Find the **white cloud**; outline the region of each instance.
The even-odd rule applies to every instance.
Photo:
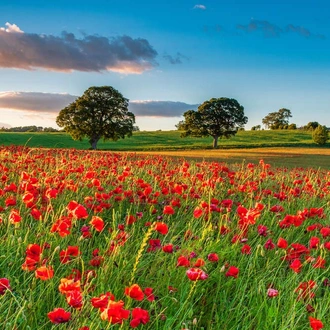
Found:
[[[6,23],[5,24],[6,28],[2,27],[0,27],[0,31],[3,31],[9,33],[24,33],[24,31],[23,31],[15,24],[11,24],[8,22]]]
[[[206,8],[206,6],[201,4],[198,4],[193,7],[195,9],[200,9],[205,10]]]
[[[142,38],[135,38],[125,35],[108,38],[103,36],[95,35],[84,35],[79,39],[73,33],[63,32],[60,36],[50,35],[42,35],[31,33],[25,33],[15,24],[6,23],[6,28],[0,28],[0,68],[12,68],[29,70],[40,68],[52,71],[70,72],[73,71],[94,72],[111,71],[125,73],[141,73],[158,65],[156,61],[157,53],[147,40]]]

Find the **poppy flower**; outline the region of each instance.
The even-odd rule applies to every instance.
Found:
[[[174,210],[172,206],[168,205],[166,205],[165,207],[164,205],[163,214],[173,215],[174,214]]]
[[[54,274],[54,271],[52,267],[50,266],[41,266],[35,270],[35,276],[41,280],[47,280],[52,278]]]
[[[280,237],[277,242],[277,244],[278,248],[285,249],[287,248],[288,244],[288,243],[284,238]]]
[[[0,278],[0,295],[4,295],[6,291],[11,289],[10,286],[9,280],[6,278]]]
[[[313,236],[309,241],[309,248],[314,249],[315,249],[319,246],[320,240],[318,237]]]
[[[111,293],[109,292],[104,293],[106,294],[102,294],[98,297],[95,297],[91,298],[91,303],[94,308],[100,308],[98,309],[106,308],[108,305],[109,300],[115,300],[115,296]]]
[[[251,249],[250,245],[246,244],[241,248],[241,253],[244,254],[248,255],[251,254]]]
[[[144,289],[144,293],[146,296],[148,301],[154,301],[155,299],[155,297],[153,293],[153,289],[151,288],[146,288]]]
[[[76,309],[80,309],[82,307],[83,303],[83,298],[81,292],[77,290],[75,290],[68,292],[68,294],[66,296],[66,300],[68,304],[69,305],[74,308]]]
[[[213,262],[217,262],[219,259],[218,255],[215,253],[210,253],[207,258],[208,258],[209,261]]]
[[[120,300],[118,302],[110,300],[107,307],[101,314],[101,319],[109,321],[112,324],[122,324],[124,319],[128,319],[130,312],[129,310],[126,310],[122,307],[124,307],[124,302]]]
[[[278,290],[272,288],[268,288],[267,292],[267,296],[271,298],[278,296],[279,293]]]
[[[208,274],[207,274],[202,270],[199,268],[191,268],[186,271],[186,273],[187,277],[191,280],[193,281],[200,280],[206,280],[208,278]]]
[[[70,312],[66,312],[63,308],[55,308],[55,309],[47,314],[50,321],[55,324],[65,323],[69,321],[71,317],[71,313]]]
[[[9,219],[10,223],[14,224],[19,223],[22,219],[22,218],[18,210],[14,209],[10,211],[9,215]]]
[[[173,245],[171,244],[167,244],[166,246],[165,244],[162,248],[162,250],[166,253],[173,253]]]
[[[309,315],[309,319],[310,325],[312,329],[313,330],[319,330],[323,328],[323,323],[319,320],[310,316]]]
[[[239,269],[238,268],[234,266],[230,266],[228,270],[225,275],[227,277],[232,277],[237,278],[239,273]]]
[[[195,263],[193,267],[198,267],[196,268],[200,267],[203,267],[205,265],[205,261],[201,258],[198,258]]]
[[[177,267],[188,267],[190,266],[190,262],[187,258],[183,256],[179,256],[177,260],[176,268]]]
[[[301,272],[302,264],[300,260],[299,259],[295,259],[290,265],[290,267],[295,273],[299,273]]]
[[[64,250],[60,251],[60,262],[64,264],[71,260],[72,258],[70,257],[77,257],[80,253],[78,246],[68,246],[66,250]]]
[[[168,228],[167,224],[166,224],[162,222],[157,222],[155,225],[155,230],[162,234],[162,235],[166,235],[168,232]]]
[[[104,223],[103,219],[97,216],[93,216],[90,222],[88,223],[93,226],[93,227],[96,231],[101,232],[104,228]]]
[[[139,307],[132,309],[132,319],[130,323],[130,326],[133,328],[137,327],[141,324],[145,324],[148,323],[150,318],[149,315],[148,311],[143,309]]]
[[[125,290],[125,295],[130,297],[131,298],[139,301],[143,300],[144,296],[144,294],[142,290],[138,284],[134,284],[129,287],[126,287]]]
[[[194,211],[193,210],[193,214],[194,218],[200,218],[203,214],[203,209],[199,207],[196,207]]]
[[[269,239],[269,241],[268,239],[264,245],[265,249],[271,250],[275,248],[275,245],[272,241],[272,239]]]
[[[70,291],[72,291],[76,290],[81,291],[80,285],[80,281],[75,281],[74,279],[62,278],[60,281],[59,289],[60,293],[67,295]]]

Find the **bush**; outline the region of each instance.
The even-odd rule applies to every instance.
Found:
[[[313,141],[318,144],[323,145],[329,140],[328,130],[326,127],[326,126],[319,125],[313,132],[312,135]]]

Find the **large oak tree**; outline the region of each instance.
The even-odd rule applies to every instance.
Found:
[[[128,111],[128,99],[124,98],[123,95],[111,86],[105,86],[101,87],[91,87],[84,92],[84,94],[69,105],[61,110],[55,122],[73,137],[72,138],[76,140],[81,140],[85,137],[88,138],[92,149],[96,149],[98,141],[102,138],[106,140],[110,139],[115,141],[126,136],[131,136],[134,128],[135,118],[134,114]]]
[[[199,106],[197,111],[189,110],[183,114],[184,118],[177,126],[178,129],[182,131],[181,136],[184,137],[191,135],[196,137],[209,136],[213,137],[213,148],[218,148],[218,138],[228,138],[235,135],[237,133],[238,129],[242,127],[247,123],[248,119],[244,114],[244,107],[239,104],[237,100],[223,97],[221,98],[213,98],[205,102]]]

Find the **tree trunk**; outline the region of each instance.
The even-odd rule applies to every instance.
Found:
[[[218,148],[218,136],[213,136],[213,148],[216,149]]]
[[[92,137],[89,141],[90,145],[91,145],[91,149],[94,150],[96,150],[96,147],[99,139],[93,138]]]

